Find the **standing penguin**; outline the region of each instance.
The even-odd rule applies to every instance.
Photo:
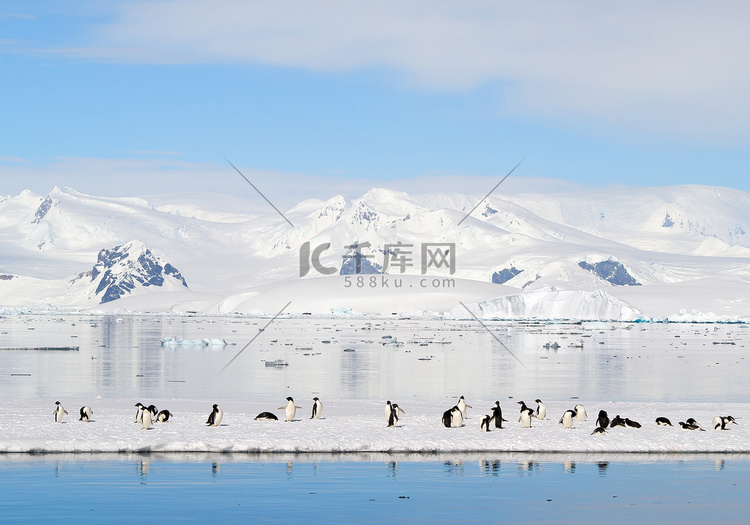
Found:
[[[301,407],[295,405],[292,397],[286,397],[288,402],[286,406],[279,407],[279,410],[284,409],[285,413],[286,421],[290,422],[293,421],[296,414],[296,409]]]
[[[482,419],[480,423],[480,431],[489,432],[490,432],[490,425],[493,418],[493,417],[489,415],[485,415]]]
[[[54,412],[53,411],[54,421],[56,423],[62,423],[63,417],[64,415],[68,414],[59,401],[56,401],[56,408]]]
[[[517,402],[520,406],[521,404],[519,422],[521,422],[524,428],[531,428],[531,417],[533,414],[533,410],[527,407],[524,401],[519,401]]]
[[[142,414],[141,427],[142,430],[150,430],[150,428],[153,422],[152,418],[152,414],[150,410],[146,409],[145,409]]]
[[[600,410],[596,422],[597,426],[605,429],[609,426],[610,420],[606,411],[602,410]]]
[[[491,408],[492,414],[492,418],[494,421],[495,428],[498,428],[502,429],[502,422],[508,422],[502,416],[502,410],[500,406],[499,401],[495,401],[495,406]]]
[[[442,416],[442,421],[443,425],[447,428],[451,428],[452,412],[452,408],[450,409],[445,411]]]
[[[465,400],[463,395],[461,396],[460,396],[459,400],[456,406],[458,407],[461,412],[462,418],[462,420],[467,418],[466,417],[466,408],[474,408],[469,405],[466,404]]]
[[[463,419],[464,421],[463,415],[459,407],[456,405],[450,410],[451,426],[453,428],[460,428],[463,424]]]
[[[535,401],[538,405],[537,410],[535,417],[539,420],[544,420],[546,416],[546,407],[540,399],[536,399]]]
[[[318,397],[314,397],[313,399],[312,414],[310,419],[315,419],[320,417],[322,413],[323,405],[321,401],[320,401]]]
[[[398,416],[398,411],[405,413],[397,404],[394,403],[390,405],[391,409],[387,422],[387,427],[395,427],[398,422],[399,417]]]
[[[84,406],[83,408],[82,406],[79,412],[80,416],[79,421],[81,421],[88,422],[92,416],[93,414],[92,408],[88,406]]]
[[[170,419],[169,418],[173,416],[168,410],[161,410],[157,415],[156,420],[159,422],[166,422]]]
[[[584,406],[581,404],[579,404],[575,406],[575,417],[577,421],[585,421],[587,416]]]
[[[572,428],[573,424],[573,420],[576,414],[576,410],[567,410],[560,419],[559,424],[562,424],[564,428],[568,429]]]
[[[140,424],[141,422],[142,424],[142,418],[143,412],[145,408],[143,404],[139,402],[134,405],[137,409],[136,417],[135,422]]]
[[[209,416],[206,423],[209,426],[219,426],[223,417],[223,411],[217,404],[213,404],[213,409]]]
[[[521,413],[527,412],[530,418],[533,415],[534,411],[526,405],[524,401],[518,401],[517,404],[521,405],[520,410]]]

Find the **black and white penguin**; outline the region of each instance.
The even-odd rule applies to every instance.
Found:
[[[161,422],[166,422],[174,415],[168,410],[164,409],[166,410],[162,410],[157,414],[156,419],[156,421]]]
[[[156,418],[158,414],[158,410],[156,406],[152,404],[145,410],[148,410],[151,414],[152,419],[154,419]]]
[[[688,422],[679,422],[679,424],[683,430],[693,430],[702,431],[705,429],[700,428],[700,426],[695,423],[695,419],[689,418],[692,419],[693,423]]]
[[[668,418],[664,417],[657,417],[655,421],[657,425],[662,426],[673,426]]]
[[[575,419],[578,421],[585,421],[587,417],[587,415],[584,406],[581,404],[579,404],[574,407],[575,413]]]
[[[602,434],[606,433],[606,428],[602,426],[597,426],[591,435],[598,434]]]
[[[560,419],[559,424],[562,424],[564,428],[568,429],[572,428],[573,424],[574,417],[576,416],[576,410],[567,410]]]
[[[635,421],[628,419],[630,418],[625,418],[624,420],[626,426],[634,428],[641,428],[641,424]]]
[[[490,427],[493,417],[489,415],[485,415],[482,419],[480,423],[480,431],[489,432],[490,432]]]
[[[53,414],[55,423],[62,423],[63,417],[63,416],[68,414],[59,401],[56,401],[55,406],[56,404],[56,408]]]
[[[223,411],[217,404],[213,404],[213,409],[209,416],[206,423],[209,426],[219,426],[223,417]]]
[[[697,422],[694,418],[688,418],[685,422],[686,424],[691,425],[699,426]]]
[[[605,429],[609,426],[610,420],[606,411],[602,410],[600,410],[596,422],[597,426]]]
[[[460,428],[463,424],[464,419],[460,408],[456,405],[449,410],[450,418],[450,427],[455,428]]]
[[[531,428],[531,419],[533,412],[532,410],[527,408],[523,402],[523,401],[517,402],[522,405],[520,414],[519,421],[524,428]]]
[[[495,406],[491,408],[492,414],[492,418],[494,422],[495,428],[499,428],[502,429],[502,422],[508,422],[502,416],[502,410],[500,406],[499,401],[495,401]]]
[[[312,414],[310,419],[315,419],[320,417],[322,413],[323,405],[321,401],[320,401],[318,397],[314,397],[313,399]]]
[[[79,412],[80,416],[79,421],[89,422],[93,414],[93,410],[88,406],[81,407],[81,408]]]
[[[152,415],[151,411],[145,408],[142,413],[141,426],[141,430],[150,430],[153,422]]]
[[[136,417],[135,422],[141,424],[142,422],[142,418],[143,412],[145,408],[143,404],[139,402],[134,405],[137,409]]]
[[[296,409],[301,407],[295,405],[292,397],[287,397],[286,399],[288,402],[286,406],[279,407],[278,411],[279,410],[284,409],[285,411],[285,418],[287,422],[292,422],[296,414]]]
[[[737,424],[735,420],[732,416],[716,416],[712,422],[714,430],[726,430],[727,425],[732,424]]]
[[[254,420],[271,421],[271,420],[275,421],[279,418],[274,414],[270,412],[262,412],[255,417]]]
[[[625,420],[619,417],[621,416],[617,415],[612,419],[610,424],[610,428],[613,428],[618,426],[625,427],[626,425]]]
[[[388,400],[384,408],[384,414],[386,422],[387,424],[391,416],[392,409],[392,405],[390,400]]]
[[[538,420],[544,420],[546,416],[546,407],[543,402],[539,399],[534,400],[538,405],[537,410],[535,416]]]
[[[387,427],[395,427],[399,419],[398,412],[405,413],[397,404],[393,403],[390,405],[391,409],[390,414],[387,421]]]
[[[461,412],[462,418],[462,420],[466,419],[467,415],[466,408],[473,408],[465,402],[464,395],[460,396],[459,400],[456,406],[458,407]]]

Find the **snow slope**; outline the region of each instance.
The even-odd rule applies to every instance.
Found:
[[[411,195],[376,187],[353,201],[338,195],[326,201],[307,200],[284,212],[292,227],[272,209],[258,212],[257,203],[248,203],[248,214],[226,211],[217,197],[207,197],[204,206],[160,198],[157,206],[142,198],[108,198],[85,195],[69,188],[55,188],[47,195],[22,194],[0,200],[0,305],[7,310],[53,308],[106,311],[178,311],[275,313],[289,300],[298,311],[324,315],[341,309],[364,313],[423,313],[427,315],[456,315],[462,301],[486,317],[552,317],[625,320],[647,318],[714,321],[750,319],[750,221],[750,196],[743,191],[701,186],[682,186],[665,188],[597,188],[574,193],[491,195],[468,219],[465,215],[483,196],[452,194]],[[127,243],[149,250],[162,268],[179,268],[180,279],[166,279],[163,285],[144,286],[132,272],[119,280],[139,283],[105,304],[76,278],[94,267],[102,250],[112,250]],[[390,261],[389,276],[408,279],[412,289],[396,291],[379,286],[356,295],[341,286],[341,280],[319,274],[304,254],[322,246],[319,264],[337,273],[352,269],[353,244],[360,246],[368,269],[381,270],[398,242],[411,252],[403,268]],[[451,275],[445,267],[422,269],[425,243],[454,244],[455,266]],[[418,284],[421,277],[456,279],[456,286],[422,288]]]

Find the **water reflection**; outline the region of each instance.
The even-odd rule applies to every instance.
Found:
[[[297,391],[319,392],[325,384],[327,397],[352,399],[431,398],[446,396],[446,378],[450,378],[450,390],[473,398],[487,398],[492,392],[563,400],[573,394],[581,398],[662,401],[750,402],[744,379],[750,374],[750,362],[744,355],[750,330],[730,325],[711,325],[697,329],[691,325],[641,325],[622,323],[527,323],[489,322],[490,326],[527,367],[522,367],[485,331],[474,322],[434,320],[369,321],[364,319],[277,319],[222,374],[218,373],[244,344],[258,333],[258,320],[239,317],[200,318],[85,316],[8,316],[0,319],[0,348],[78,345],[79,352],[0,351],[0,394],[16,397],[79,396],[186,398],[219,397],[242,400],[274,391],[281,385],[294,385]],[[230,347],[160,347],[161,338],[225,338]],[[264,360],[286,360],[290,365],[281,369],[264,366]],[[403,342],[404,346],[382,346],[383,336]],[[558,347],[543,348],[553,341]]]

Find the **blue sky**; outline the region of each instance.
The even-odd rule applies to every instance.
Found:
[[[3,123],[0,144],[1,194],[16,194],[26,187],[40,193],[65,184],[90,194],[135,195],[182,191],[238,192],[237,177],[222,157],[228,158],[271,194],[280,180],[336,192],[337,181],[363,180],[387,186],[391,180],[440,175],[465,190],[464,181],[487,181],[488,189],[523,157],[528,158],[513,176],[531,191],[543,190],[545,178],[564,179],[586,185],[633,185],[714,184],[749,190],[750,71],[743,65],[750,50],[748,9],[738,3],[664,2],[600,2],[552,3],[412,1],[291,3],[230,0],[75,2],[14,2],[0,4],[0,111]]]

